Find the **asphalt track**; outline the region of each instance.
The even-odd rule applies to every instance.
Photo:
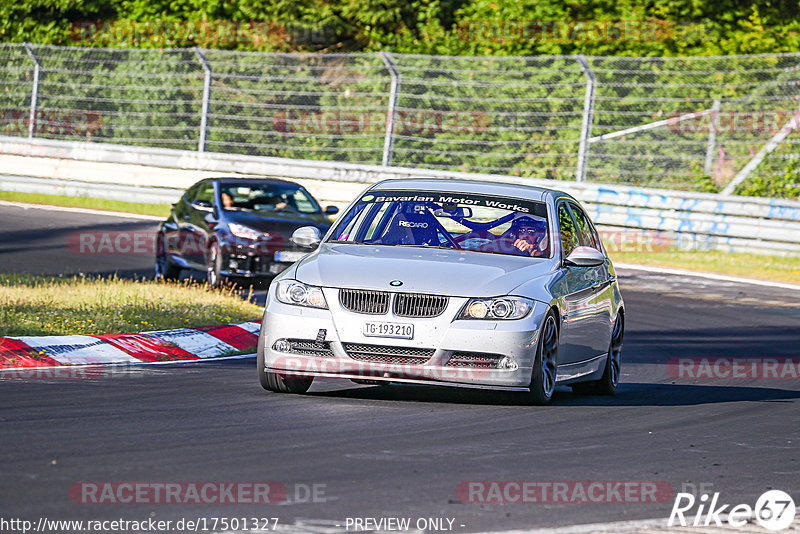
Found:
[[[172,519],[206,517],[279,517],[281,525],[305,525],[308,532],[323,532],[325,525],[345,525],[346,518],[383,517],[454,518],[453,532],[477,532],[668,517],[673,500],[657,503],[556,503],[480,504],[464,502],[456,488],[467,481],[656,481],[669,483],[675,491],[701,486],[708,492],[720,492],[723,503],[752,505],[767,488],[784,489],[800,504],[800,381],[796,379],[675,378],[665,364],[676,357],[741,358],[800,358],[800,292],[631,271],[620,273],[628,320],[623,360],[623,383],[616,398],[574,396],[566,387],[558,391],[551,407],[522,406],[506,395],[440,388],[359,386],[345,382],[318,381],[307,396],[266,394],[257,383],[254,359],[109,369],[83,380],[0,380],[0,509],[2,517],[64,519]],[[153,231],[155,222],[94,215],[0,206],[0,272],[17,272],[146,276],[151,273],[151,255],[96,255],[71,252],[66,240],[73,231]],[[280,505],[77,504],[70,499],[69,487],[78,481],[199,482],[280,482],[292,493],[315,483],[325,494],[315,502],[293,498]]]

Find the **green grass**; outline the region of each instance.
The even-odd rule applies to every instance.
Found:
[[[616,262],[687,269],[784,282],[800,283],[800,257],[788,257],[739,253],[730,253],[718,251],[691,251],[668,249],[668,250],[648,252],[609,252],[611,259]]]
[[[158,216],[166,218],[170,212],[170,204],[154,204],[138,203],[82,197],[72,197],[68,196],[0,191],[0,200],[15,202],[84,208],[100,210]]]
[[[232,288],[213,290],[206,285],[190,282],[170,283],[150,281],[123,280],[115,277],[107,278],[73,277],[65,278],[28,275],[0,274],[0,336],[94,334],[116,334],[187,327],[233,323],[260,320],[262,309],[244,300]]]

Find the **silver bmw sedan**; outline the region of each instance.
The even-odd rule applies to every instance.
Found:
[[[355,199],[324,237],[315,226],[297,229],[292,238],[295,244],[315,250],[282,273],[270,286],[260,332],[257,361],[260,384],[269,391],[304,393],[316,377],[349,379],[361,383],[412,383],[518,391],[532,404],[548,404],[557,385],[570,385],[575,392],[612,395],[618,387],[624,327],[624,307],[614,268],[591,221],[575,198],[555,190],[498,183],[459,180],[407,179],[378,182]]]

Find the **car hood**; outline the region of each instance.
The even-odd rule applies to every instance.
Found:
[[[353,244],[323,244],[318,251],[305,259],[297,266],[296,277],[300,282],[327,287],[340,287],[385,290],[470,297],[487,297],[511,294],[515,288],[533,279],[553,273],[553,260],[445,249],[429,249],[414,247],[357,245]],[[396,280],[402,281],[402,286],[392,287],[390,282]]]
[[[330,221],[322,214],[307,214],[290,211],[279,211],[272,212],[227,211],[224,216],[228,222],[240,224],[263,232],[284,234],[288,238],[296,228],[309,225],[318,227],[324,233],[330,225]]]

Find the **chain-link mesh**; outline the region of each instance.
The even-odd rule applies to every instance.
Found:
[[[686,189],[712,189],[730,181],[799,112],[800,54],[690,58],[586,57],[587,71],[575,56],[507,57],[451,57],[392,54],[276,54],[189,49],[139,50],[0,45],[0,135],[28,136],[35,60],[40,66],[34,137],[79,140],[218,152],[377,164],[388,158],[390,165],[575,180],[582,139],[586,150],[586,180]],[[752,172],[752,178],[769,178],[784,173],[788,162],[797,157],[798,135],[794,131]],[[204,107],[205,68],[210,69],[209,100]],[[201,130],[203,109],[207,109],[205,138]],[[587,86],[594,79],[594,90],[587,101]],[[392,120],[391,136],[387,139],[387,120]]]
[[[0,45],[0,87],[2,91],[0,95],[0,135],[27,136],[31,104],[31,98],[33,86],[34,64],[23,46],[15,45]]]
[[[592,135],[597,136],[666,120],[665,125],[591,143],[587,180],[688,189],[703,187],[698,177],[705,175],[716,185],[728,183],[755,154],[797,114],[800,94],[800,55],[788,55],[693,58],[632,58],[596,57],[588,60],[597,80],[597,88]],[[791,135],[784,144],[750,175],[768,177],[781,173],[794,152]],[[677,118],[696,112],[695,117],[677,121]]]

